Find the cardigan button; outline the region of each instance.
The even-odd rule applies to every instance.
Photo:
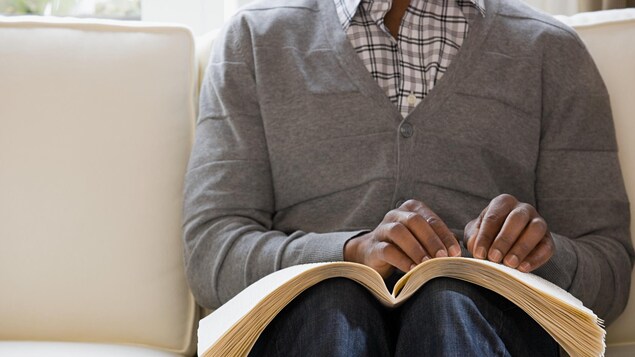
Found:
[[[414,132],[414,130],[413,125],[408,122],[406,122],[402,124],[400,128],[400,132],[401,136],[405,138],[409,138],[413,136]]]

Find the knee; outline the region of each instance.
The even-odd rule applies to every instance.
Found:
[[[319,283],[302,293],[279,314],[261,336],[257,345],[264,351],[270,348],[285,352],[281,355],[322,355],[337,356],[360,355],[375,355],[381,352],[388,356],[388,343],[386,339],[386,328],[383,308],[365,288],[348,279],[333,278]],[[295,341],[292,345],[288,341]]]
[[[377,303],[375,299],[367,289],[359,284],[351,280],[343,278],[332,278],[321,282],[310,288],[304,292],[297,298],[301,304],[309,308],[315,313],[319,312],[323,313],[327,313],[335,311],[346,314],[357,312],[366,312],[370,310],[377,309]]]
[[[481,325],[484,311],[481,311],[481,301],[486,298],[481,295],[486,291],[475,285],[460,280],[448,278],[438,278],[428,282],[423,286],[402,306],[400,315],[402,331],[400,338],[412,343],[425,336],[432,341],[454,341],[464,338],[468,338],[476,327]]]
[[[472,300],[480,298],[485,294],[490,294],[490,291],[482,287],[462,280],[450,278],[436,278],[424,285],[421,290],[422,293],[432,299],[436,300],[440,303],[446,302],[448,303],[452,303],[457,300],[467,299]]]
[[[434,313],[439,312],[445,315],[449,312],[468,311],[474,309],[479,310],[483,304],[488,304],[495,301],[499,308],[506,308],[511,303],[492,292],[477,285],[456,279],[448,278],[438,278],[430,281],[423,286],[409,301],[411,305],[411,309],[415,309],[420,313],[425,313],[429,316]]]
[[[285,310],[283,315],[287,321],[295,321],[306,328],[318,330],[327,329],[323,332],[347,334],[351,331],[360,329],[365,331],[383,330],[386,311],[370,292],[366,288],[351,280],[340,278],[326,280],[314,286],[298,296]]]

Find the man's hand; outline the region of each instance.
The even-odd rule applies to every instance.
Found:
[[[479,217],[466,224],[464,240],[468,249],[475,258],[488,259],[497,263],[501,263],[524,272],[530,272],[546,263],[553,256],[555,245],[546,223],[533,206],[518,201],[514,196],[503,194],[493,199],[490,203],[481,213]]]
[[[457,239],[440,218],[429,208],[421,202],[414,200],[409,200],[398,208],[388,212],[381,223],[371,232],[349,240],[344,249],[344,260],[367,265],[379,272],[383,277],[388,277],[394,268],[407,272],[418,264],[433,257],[461,256],[461,250]]]

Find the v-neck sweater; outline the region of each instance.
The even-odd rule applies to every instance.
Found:
[[[198,302],[207,307],[218,307],[254,281],[280,268],[303,263],[343,260],[343,247],[348,240],[377,226],[386,213],[408,198],[422,201],[434,210],[462,241],[464,224],[478,216],[493,198],[505,192],[536,207],[547,223],[556,243],[555,255],[535,273],[570,291],[609,323],[618,316],[627,302],[634,253],[629,233],[629,205],[622,180],[608,95],[592,59],[572,29],[516,0],[486,0],[487,16],[476,18],[462,47],[445,74],[430,93],[405,119],[369,74],[342,29],[332,0],[265,0],[248,5],[229,21],[215,42],[201,91],[196,137],[186,177],[184,219],[185,261],[189,282]]]

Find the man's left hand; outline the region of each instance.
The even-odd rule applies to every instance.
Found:
[[[486,259],[498,263],[502,263],[512,268],[516,268],[523,272],[530,272],[546,263],[554,255],[555,245],[546,222],[538,213],[534,207],[526,203],[519,202],[513,195],[503,194],[493,199],[477,218],[471,221],[466,225],[464,238],[467,248],[475,258]]]

